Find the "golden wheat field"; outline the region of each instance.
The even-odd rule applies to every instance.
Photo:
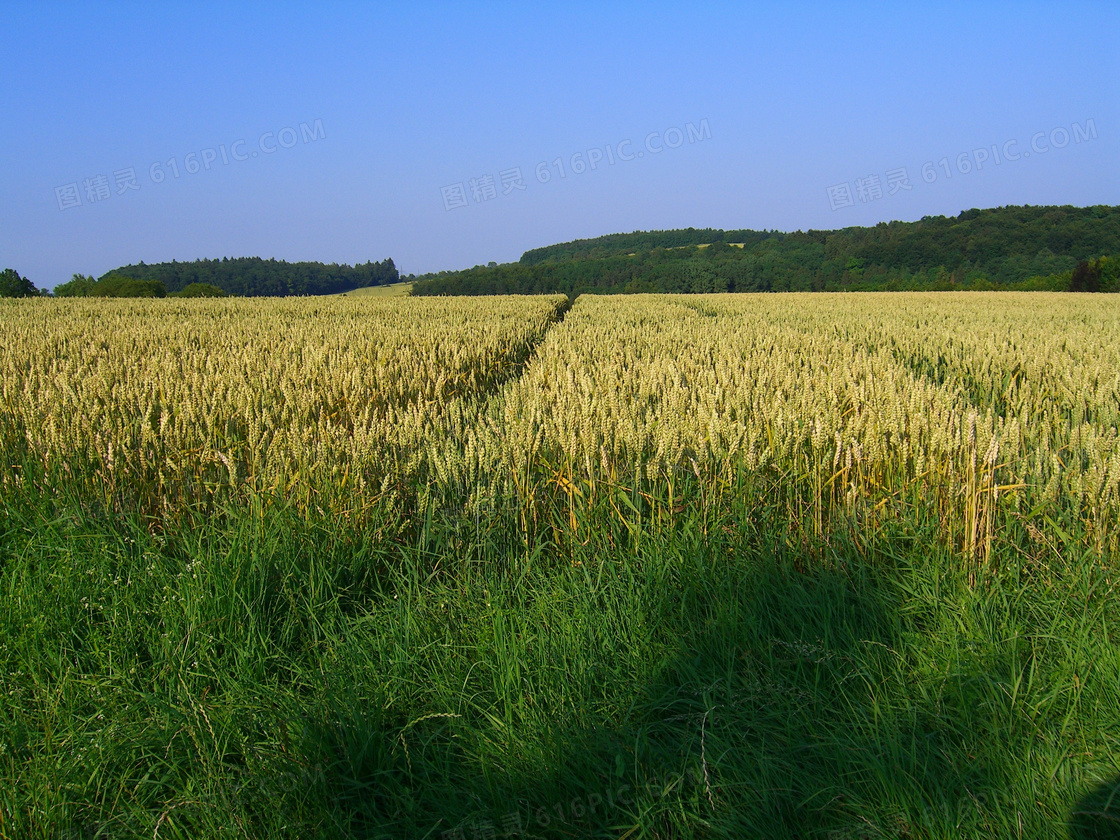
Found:
[[[670,516],[683,505],[712,505],[753,478],[786,494],[792,516],[820,537],[838,512],[884,515],[912,504],[937,509],[947,538],[966,552],[985,553],[999,522],[1013,516],[1038,533],[1061,521],[1080,523],[1097,549],[1115,549],[1120,515],[1120,310],[1105,296],[1004,293],[831,294],[580,297],[568,312],[565,297],[224,300],[26,300],[0,304],[0,441],[4,487],[30,481],[82,485],[115,505],[137,505],[154,516],[251,492],[281,494],[304,506],[351,516],[373,505],[404,505],[407,498],[443,496],[466,510],[506,503],[525,512],[545,496],[574,511],[597,501],[614,506],[623,520],[644,504],[651,514]]]

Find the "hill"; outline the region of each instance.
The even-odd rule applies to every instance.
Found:
[[[1068,289],[1075,268],[1084,261],[1097,276],[1100,290],[1117,290],[1116,259],[1093,263],[1102,256],[1120,254],[1120,207],[1011,206],[1001,208],[968,210],[955,217],[933,216],[914,222],[885,222],[872,227],[851,227],[837,230],[796,232],[701,229],[632,232],[564,243],[526,251],[519,262],[416,277],[412,295],[544,293],[775,291],[967,289]]]

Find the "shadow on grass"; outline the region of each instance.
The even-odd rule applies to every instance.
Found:
[[[775,565],[752,568],[750,574],[702,578],[691,591],[664,593],[687,613],[678,652],[639,693],[624,726],[601,735],[598,745],[583,733],[571,737],[568,777],[587,777],[602,767],[623,767],[614,784],[631,783],[634,803],[617,808],[591,829],[606,836],[637,828],[640,836],[807,837],[845,838],[918,836],[937,824],[975,824],[991,782],[981,764],[954,760],[971,752],[976,732],[954,727],[951,716],[906,696],[906,664],[899,650],[899,620],[892,607],[898,598],[872,570],[803,572]]]
[[[585,610],[588,652],[544,643],[536,665],[582,656],[588,666],[570,672],[573,692],[587,703],[582,710],[535,688],[534,662],[526,661],[525,691],[536,696],[536,717],[509,730],[493,723],[501,714],[462,719],[438,716],[410,728],[407,752],[385,746],[403,742],[398,725],[369,728],[368,711],[355,707],[331,724],[304,729],[322,733],[305,761],[320,769],[317,784],[334,809],[333,824],[338,837],[421,836],[468,840],[475,837],[679,837],[918,838],[954,831],[977,837],[994,830],[985,805],[1001,781],[990,774],[983,760],[999,724],[983,722],[985,676],[954,668],[938,678],[938,694],[924,694],[911,683],[916,664],[902,642],[901,594],[889,573],[868,564],[810,569],[770,558],[740,559],[700,550],[676,557],[641,558],[654,571],[639,582],[608,588],[596,610]],[[663,641],[635,655],[625,643],[644,631]],[[618,678],[617,658],[631,658],[636,680],[624,685]],[[529,633],[528,623],[511,629],[511,640]],[[534,654],[521,650],[509,655],[530,660]]]
[[[22,596],[0,613],[12,691],[35,688],[16,671],[30,663],[68,691],[47,716],[29,702],[0,707],[0,777],[20,784],[0,786],[0,836],[319,837],[327,838],[692,837],[809,838],[1116,837],[1117,780],[1090,793],[1075,807],[1085,757],[1103,757],[1115,716],[1115,651],[1102,628],[1116,621],[1091,579],[1080,590],[1052,577],[1034,589],[971,588],[953,559],[897,556],[846,561],[840,548],[828,561],[736,548],[696,534],[644,540],[640,551],[589,545],[576,557],[521,556],[500,544],[451,565],[458,552],[402,549],[390,559],[375,537],[349,539],[280,519],[207,541],[185,535],[162,555],[142,530],[82,543],[80,563],[71,542],[85,527],[59,518],[61,534],[4,552],[3,575]],[[149,573],[118,587],[120,571],[142,563]],[[70,673],[107,676],[93,694]],[[1083,696],[1070,688],[1078,674],[1094,682]],[[119,674],[110,661],[134,657],[137,667]],[[71,727],[54,747],[40,732]],[[90,744],[83,761],[72,761],[74,744]],[[72,640],[57,657],[54,639]],[[1079,641],[1066,631],[1089,626]]]
[[[1095,788],[1079,801],[1073,810],[1070,820],[1070,840],[1120,840],[1120,776]]]

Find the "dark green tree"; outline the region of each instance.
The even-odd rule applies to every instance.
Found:
[[[96,282],[93,277],[75,273],[70,281],[66,283],[60,284],[54,287],[53,294],[56,297],[85,297],[91,294]]]
[[[1099,292],[1099,267],[1086,261],[1081,261],[1074,267],[1070,280],[1070,292]]]
[[[137,279],[125,276],[111,274],[101,278],[95,283],[90,296],[99,297],[124,297],[147,298],[166,298],[167,292],[161,280],[151,280]]]
[[[39,292],[31,281],[22,277],[14,269],[8,268],[0,272],[0,297],[29,297],[38,296]]]
[[[1114,257],[1102,257],[1095,261],[1101,292],[1120,292],[1120,258]]]

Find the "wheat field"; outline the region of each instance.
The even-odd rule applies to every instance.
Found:
[[[19,482],[25,460],[41,466],[51,481],[84,481],[108,497],[158,513],[247,490],[275,493],[351,513],[421,485],[431,494],[465,496],[467,506],[499,503],[531,508],[542,496],[584,506],[623,487],[635,500],[670,499],[678,486],[711,502],[742,476],[779,485],[819,538],[834,511],[922,504],[938,511],[948,540],[972,554],[988,552],[997,521],[1016,515],[1034,532],[1045,520],[1079,522],[1098,550],[1115,549],[1120,505],[1120,326],[1111,299],[1045,295],[864,294],[860,295],[582,297],[561,324],[563,298],[132,302],[7,302],[0,330],[0,394],[6,483]]]
[[[578,297],[127,300],[0,300],[0,840],[71,838],[741,838],[1093,837],[1120,784],[1120,320],[1114,296],[1009,292]]]

